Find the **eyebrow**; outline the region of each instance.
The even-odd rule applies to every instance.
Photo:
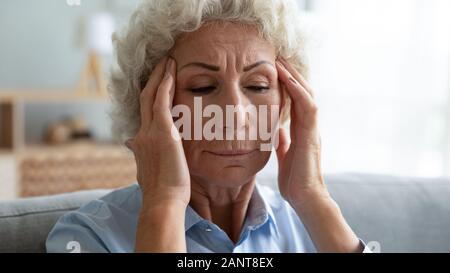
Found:
[[[194,66],[204,68],[208,70],[215,71],[220,71],[220,67],[214,65],[198,62],[191,62],[193,63],[189,63],[181,67],[178,71],[178,72],[185,68],[185,67]],[[262,60],[248,66],[244,67],[243,71],[246,72],[260,65],[264,64],[268,64],[272,66],[274,65],[268,61],[266,61]]]

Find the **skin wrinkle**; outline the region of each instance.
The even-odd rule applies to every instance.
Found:
[[[318,252],[361,252],[364,246],[345,220],[336,202],[331,198],[322,175],[320,163],[320,136],[317,126],[317,107],[312,96],[313,92],[300,73],[288,62],[275,59],[275,50],[271,44],[257,36],[256,32],[247,32],[232,23],[225,31],[197,31],[172,51],[174,59],[158,65],[158,69],[169,67],[172,75],[169,90],[167,81],[162,83],[163,88],[156,93],[155,102],[151,99],[155,89],[154,75],[162,75],[152,73],[148,87],[141,94],[148,95],[141,98],[143,126],[132,143],[138,143],[144,150],[131,146],[136,158],[139,184],[143,190],[143,208],[140,213],[135,250],[154,252],[186,252],[188,248],[184,226],[186,208],[188,204],[202,216],[219,226],[236,245],[246,216],[252,212],[248,208],[255,185],[255,176],[267,163],[270,152],[255,149],[243,156],[229,156],[230,149],[257,147],[261,139],[255,141],[205,140],[172,139],[173,118],[170,112],[169,101],[175,105],[180,104],[188,109],[199,110],[198,97],[203,98],[205,105],[217,105],[223,112],[227,105],[236,106],[276,106],[277,111],[284,112],[278,106],[282,105],[283,91],[292,101],[290,138],[282,128],[279,132],[279,144],[276,150],[279,168],[278,173],[278,187],[281,195],[289,204],[301,220]],[[213,90],[201,93],[192,90],[196,75],[203,72],[197,69],[187,69],[176,75],[176,67],[194,61],[212,62],[222,67],[224,71],[203,73],[206,80],[212,80]],[[250,75],[265,75],[272,81],[269,90],[261,92],[248,87]],[[246,74],[241,71],[242,67],[262,59],[274,60],[277,68],[276,74],[264,66]],[[238,33],[246,33],[248,40],[241,43],[232,40]],[[257,124],[246,121],[237,130],[246,130]],[[245,112],[239,111],[233,113],[236,118],[243,119]],[[193,123],[206,122],[197,114]],[[227,47],[217,46],[220,40],[228,41]],[[296,80],[296,85],[291,81],[290,76]],[[149,135],[152,143],[148,145]],[[212,56],[210,60],[204,56]]]
[[[281,101],[277,72],[275,65],[276,54],[275,49],[270,43],[260,37],[255,28],[251,29],[238,24],[229,23],[228,27],[218,30],[213,27],[204,26],[195,32],[185,34],[170,51],[170,55],[175,59],[178,68],[192,62],[201,62],[221,67],[220,71],[216,72],[193,66],[184,67],[177,74],[174,105],[181,104],[187,105],[193,110],[193,96],[202,96],[204,107],[209,104],[218,104],[225,110],[225,104],[257,105],[280,105]],[[205,151],[226,148],[242,148],[259,147],[260,141],[222,141],[216,140],[208,141],[182,140],[191,177],[191,196],[190,205],[200,216],[213,222],[225,231],[234,243],[238,241],[247,212],[247,208],[254,189],[256,173],[264,167],[270,157],[270,152],[264,152],[259,150],[247,160],[234,161],[209,154]],[[204,86],[213,85],[217,88],[209,94],[194,94],[188,90],[190,82],[198,82],[195,86]],[[267,85],[271,88],[265,93],[257,93],[244,88],[249,85]],[[259,61],[268,61],[272,65],[262,64],[249,71],[244,72],[242,68]],[[236,38],[236,32],[246,32],[246,39]],[[200,76],[203,80],[198,81]],[[249,125],[245,124],[247,130]]]
[[[257,27],[251,28],[236,23],[206,24],[198,17],[201,28],[186,34],[182,42],[177,41],[170,54],[175,61],[163,58],[152,72],[139,100],[141,116],[141,127],[129,145],[136,158],[139,185],[143,194],[143,205],[139,216],[135,252],[186,252],[191,250],[184,227],[186,219],[186,208],[188,204],[202,216],[221,227],[234,243],[238,242],[245,216],[258,216],[259,212],[247,211],[255,184],[255,176],[267,163],[270,152],[252,149],[260,146],[262,133],[257,141],[199,140],[180,139],[173,134],[174,123],[170,107],[180,105],[188,122],[193,120],[191,115],[194,110],[194,125],[200,127],[211,120],[202,113],[204,106],[215,106],[216,110],[231,110],[226,106],[275,106],[277,112],[282,114],[282,122],[290,117],[290,138],[285,130],[278,131],[279,141],[276,150],[278,162],[278,188],[282,198],[287,201],[301,221],[318,252],[362,252],[362,244],[343,217],[339,207],[329,194],[322,175],[320,163],[320,136],[317,125],[318,109],[313,99],[313,92],[304,80],[305,68],[302,60],[303,42],[292,43],[293,39],[300,37],[294,15],[282,12],[268,13],[269,21],[260,12],[259,5],[266,1],[254,1],[258,22],[265,35],[272,37],[266,41],[260,36]],[[138,29],[130,31],[119,42],[120,56],[134,58],[132,52],[143,51],[135,41],[141,38],[143,26],[162,25],[154,20],[152,24],[140,25],[130,22]],[[176,73],[176,68],[195,61],[209,63],[220,67],[219,71],[189,68]],[[248,122],[234,129],[244,132],[257,124],[258,120],[249,122],[245,118],[244,111],[233,112],[237,120]],[[241,72],[243,67],[260,60],[268,60],[277,66],[275,71],[271,66],[264,65],[246,73]],[[113,93],[123,92],[125,78],[117,73]],[[302,246],[306,241],[303,230],[299,230],[305,240],[283,240],[284,247]],[[269,89],[263,91],[253,88],[255,78],[269,81]],[[282,20],[293,19],[278,29],[267,29],[279,23],[270,19],[279,16]],[[155,77],[162,77],[164,67],[169,68],[173,77],[169,77],[170,81],[161,82]],[[150,34],[146,39],[151,49],[156,47],[149,41],[159,41],[161,35]],[[120,105],[119,114],[137,110],[129,105]],[[246,155],[230,156],[229,151],[244,148]],[[264,251],[259,237],[249,246]],[[124,126],[122,118],[114,129],[125,128],[127,132],[131,125]],[[136,70],[141,70],[143,63],[134,59]],[[218,124],[222,130],[229,130],[231,125]],[[279,53],[290,61],[277,58]],[[288,213],[288,221],[296,218]],[[268,41],[274,41],[276,48]],[[198,139],[200,133],[194,130]],[[292,224],[282,221],[282,225]],[[289,77],[295,79],[295,85]]]

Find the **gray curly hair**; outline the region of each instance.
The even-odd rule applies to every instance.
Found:
[[[264,39],[272,43],[277,51],[278,55],[282,56],[294,65],[303,75],[307,76],[307,69],[304,51],[304,38],[300,26],[298,5],[292,0],[164,0],[142,0],[132,15],[128,24],[122,31],[113,34],[113,42],[117,56],[118,68],[111,71],[111,77],[108,87],[112,101],[112,109],[110,113],[112,120],[112,132],[115,138],[119,141],[134,137],[140,126],[139,94],[144,87],[154,67],[172,48],[181,33],[195,31],[208,21],[224,21],[235,22],[255,26]]]

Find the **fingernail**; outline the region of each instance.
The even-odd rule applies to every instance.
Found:
[[[163,66],[164,66],[165,63],[167,63],[167,56],[163,57],[158,63],[158,65]]]
[[[278,60],[277,59],[276,64],[277,64],[281,67],[283,67],[283,64]]]
[[[173,61],[172,58],[169,57],[167,62],[166,65],[166,73],[170,73],[172,68]]]
[[[133,140],[129,139],[127,140],[126,140],[124,144],[125,144],[125,146],[131,150],[132,149],[131,146],[131,141]]]
[[[289,64],[287,60],[285,58],[281,58],[281,61],[283,65],[283,67],[287,68]]]
[[[289,80],[295,84],[299,83],[296,81],[298,80],[296,80],[292,77],[290,75]]]

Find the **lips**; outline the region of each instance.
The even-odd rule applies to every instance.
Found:
[[[206,151],[209,153],[217,156],[226,157],[241,157],[249,155],[258,150],[256,149],[241,149],[237,150],[229,150],[211,151]]]

